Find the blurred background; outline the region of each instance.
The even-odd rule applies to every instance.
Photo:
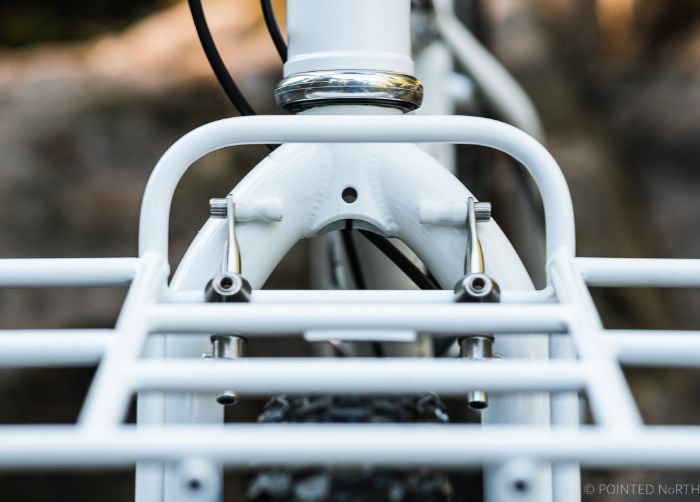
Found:
[[[149,172],[167,147],[195,126],[235,114],[215,81],[199,46],[186,3],[173,0],[31,0],[2,0],[0,10],[0,258],[21,257],[134,256],[140,200]],[[482,1],[482,38],[529,92],[544,120],[548,145],[562,167],[573,192],[580,256],[700,258],[700,203],[700,0],[486,0]],[[258,0],[206,0],[207,18],[228,66],[259,113],[277,113],[272,94],[282,67],[262,21]],[[0,328],[110,326],[126,292],[118,289],[62,290],[12,290],[0,292]],[[74,422],[93,370],[4,370],[0,370],[0,423]],[[182,181],[176,196],[172,218],[172,264],[177,262],[208,213],[208,198],[222,196],[267,153],[263,147],[243,147],[210,155]],[[594,292],[607,327],[700,329],[700,299],[696,291],[608,290]],[[0,475],[0,499],[29,501],[132,500],[133,475],[128,473]],[[679,370],[629,370],[627,374],[646,421],[655,424],[700,424],[700,374]],[[268,287],[308,287],[308,245],[298,244],[268,282]],[[586,472],[590,482],[700,481],[698,473]],[[506,202],[518,189],[505,179],[494,198]],[[515,240],[524,239],[513,221],[502,221]],[[631,496],[587,497],[583,500],[638,500]],[[284,2],[275,2],[280,22],[284,26]]]

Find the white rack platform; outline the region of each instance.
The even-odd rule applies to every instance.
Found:
[[[233,466],[266,464],[298,466],[324,463],[467,466],[519,458],[550,462],[571,461],[600,466],[700,467],[700,427],[644,427],[619,365],[685,367],[700,367],[700,332],[620,331],[603,329],[588,292],[587,284],[610,287],[700,287],[700,260],[554,258],[548,266],[552,288],[533,292],[503,291],[503,304],[453,304],[451,291],[288,291],[255,291],[249,304],[205,304],[201,291],[170,293],[165,286],[167,263],[150,253],[142,258],[0,260],[0,287],[77,286],[131,286],[114,330],[0,330],[0,364],[6,367],[99,365],[78,423],[73,426],[0,426],[0,468],[88,465],[117,466],[144,460],[175,461],[195,455]],[[475,387],[496,392],[573,391],[587,394],[597,425],[579,428],[555,427],[548,431],[524,427],[427,426],[417,425],[278,426],[245,424],[209,427],[135,427],[122,424],[131,395],[139,391],[212,391],[232,387],[241,396],[333,394],[380,395],[434,392],[440,395],[462,395]],[[579,357],[569,360],[472,362],[456,359],[397,359],[255,358],[231,362],[189,359],[142,359],[142,352],[147,336],[158,333],[244,332],[248,336],[297,335],[305,330],[336,328],[416,329],[440,336],[458,332],[523,333],[557,333],[572,339]],[[324,447],[333,435],[334,448]],[[274,444],[274,456],[265,447]]]

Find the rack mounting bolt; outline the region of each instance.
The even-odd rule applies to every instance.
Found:
[[[467,275],[456,284],[454,288],[454,301],[457,303],[496,303],[500,301],[500,288],[496,282],[487,275],[482,273],[473,273]]]
[[[239,274],[231,272],[226,272],[215,275],[208,283],[205,288],[205,298],[206,302],[249,302],[252,294],[252,290],[251,286],[247,280]]]

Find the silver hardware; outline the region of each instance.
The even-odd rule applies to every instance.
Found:
[[[474,202],[474,210],[477,222],[488,222],[491,218],[491,214],[492,208],[490,202]]]
[[[500,288],[497,283],[484,273],[475,273],[467,275],[456,284],[454,290],[455,294],[454,301],[458,303],[474,303],[478,302],[485,303],[494,303],[500,301]]]
[[[210,215],[217,217],[225,217],[227,221],[227,239],[224,252],[223,272],[213,277],[205,287],[205,301],[210,302],[249,302],[253,290],[247,280],[240,275],[240,257],[235,232],[235,208],[232,195],[230,194],[224,199],[210,199]],[[242,357],[245,343],[245,339],[239,336],[222,334],[215,334],[211,336],[212,350],[211,356],[204,356],[214,359],[236,359]],[[228,406],[237,404],[238,397],[234,391],[226,390],[216,395],[217,402],[222,405]]]
[[[243,337],[232,335],[215,334],[210,337],[212,349],[211,359],[217,359],[232,360],[242,358],[244,354],[245,345],[246,341]],[[219,404],[226,406],[236,405],[238,401],[238,397],[234,390],[226,390],[216,395],[216,399]]]
[[[215,335],[211,335],[210,339],[212,344],[212,357],[215,359],[237,359],[242,357],[244,353],[245,343],[245,338],[241,337],[242,336],[217,334]]]
[[[497,283],[485,274],[481,273],[474,273],[466,276],[456,284],[454,289],[455,295],[454,300],[458,303],[495,303],[500,301],[500,288]],[[460,357],[472,360],[487,360],[493,358],[493,347],[494,339],[491,335],[478,335],[466,336],[459,341],[460,349]],[[469,407],[480,410],[485,409],[489,402],[487,392],[482,390],[474,390],[467,393],[467,402]]]
[[[225,246],[225,259],[222,267],[224,271],[240,272],[240,256],[237,242],[235,234],[235,207],[232,194],[228,194],[226,198],[213,198],[209,200],[210,210],[210,216],[218,218],[227,218],[227,228],[228,238]]]
[[[227,212],[227,205],[226,198],[213,198],[209,200],[210,210],[210,216],[220,218],[226,218]]]
[[[225,272],[217,275],[209,281],[205,288],[205,301],[210,302],[250,302],[251,290],[250,284],[243,277],[235,273]],[[239,335],[215,334],[210,337],[212,348],[212,354],[203,356],[213,359],[237,359],[244,356],[245,339]],[[238,398],[235,392],[231,390],[226,390],[216,395],[217,403],[224,405],[233,405],[237,403]]]
[[[229,194],[226,198],[226,213],[228,236],[226,254],[227,258],[226,263],[226,270],[233,272],[239,272],[241,271],[239,250],[235,233],[235,208],[233,200],[233,195]]]
[[[493,356],[493,337],[486,335],[476,335],[464,338],[460,342],[460,356],[464,358],[481,360],[486,359],[491,359]]]
[[[275,91],[275,96],[278,106],[288,111],[295,113],[318,106],[345,104],[362,104],[383,106],[397,108],[405,112],[417,109],[422,102],[423,92],[422,84],[413,76],[389,72],[350,70],[335,70],[299,73],[285,78],[279,83]]]
[[[494,337],[486,335],[476,335],[463,338],[460,341],[460,357],[465,359],[476,360],[487,360],[493,358],[493,347]],[[468,392],[467,397],[468,406],[473,409],[482,410],[488,407],[488,395],[486,391],[480,390],[473,390]]]
[[[206,302],[249,302],[252,294],[252,288],[249,282],[238,273],[224,272],[215,276],[206,284],[204,293]]]
[[[482,272],[484,270],[480,246],[478,239],[476,223],[477,223],[475,201],[473,197],[467,198],[467,217],[466,221],[467,229],[467,248],[465,258],[465,273],[470,274]]]

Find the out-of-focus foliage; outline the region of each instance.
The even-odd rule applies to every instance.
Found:
[[[103,32],[123,29],[133,22],[156,10],[173,3],[176,0],[3,0],[0,4],[0,46],[17,47],[47,41],[84,39]]]

